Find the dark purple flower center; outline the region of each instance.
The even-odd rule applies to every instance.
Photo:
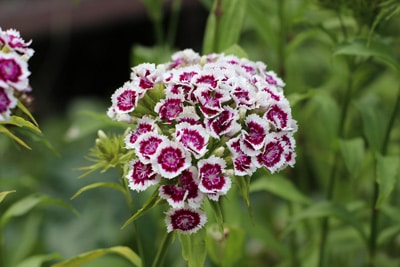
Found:
[[[172,99],[167,99],[164,104],[160,107],[159,114],[160,112],[160,117],[169,121],[174,119],[183,111],[182,100],[178,99],[174,99],[170,98]]]
[[[0,80],[6,81],[17,82],[18,82],[19,78],[22,74],[22,71],[20,65],[13,59],[0,59]]]
[[[150,137],[146,139],[141,141],[139,145],[139,151],[141,154],[148,155],[153,155],[156,151],[157,148],[162,141],[162,139],[155,136],[150,136]]]
[[[262,163],[267,167],[272,167],[280,161],[281,159],[282,154],[284,150],[280,143],[278,142],[270,142],[265,146],[265,150],[262,154],[258,156],[258,160]]]
[[[126,111],[130,110],[134,107],[136,100],[136,92],[132,90],[126,90],[120,94],[117,98],[117,104],[118,108],[122,111]]]
[[[257,145],[262,143],[266,135],[264,128],[259,124],[255,122],[250,121],[247,125],[249,129],[249,132],[246,138],[247,141],[254,145]]]
[[[210,191],[217,190],[221,190],[225,184],[225,179],[222,175],[222,169],[220,165],[216,164],[207,163],[202,166],[200,170],[201,176],[201,182],[205,189],[210,190]]]
[[[200,215],[197,213],[193,211],[186,209],[180,209],[175,211],[175,213],[171,215],[171,222],[173,229],[177,229],[185,231],[189,231],[197,227],[200,223]]]
[[[173,173],[174,172],[175,172],[184,166],[185,162],[185,158],[181,149],[172,147],[166,147],[161,150],[161,151],[158,157],[157,156],[157,161],[161,166],[164,171]]]
[[[137,162],[134,162],[132,167],[133,171],[131,177],[134,184],[144,184],[146,180],[154,180],[156,176],[156,174],[152,169],[151,165],[145,164],[139,161],[135,161]]]

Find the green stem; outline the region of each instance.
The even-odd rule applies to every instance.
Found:
[[[131,196],[129,187],[128,182],[128,180],[123,177],[123,171],[124,170],[120,169],[121,177],[122,182],[126,191],[125,197],[129,211],[130,215],[133,215],[135,212],[133,206],[132,196]],[[136,222],[133,222],[133,225],[136,239],[136,243],[138,250],[138,252],[141,258],[142,264],[142,266],[147,266],[145,265],[144,252],[143,245],[140,236],[140,232],[139,230]]]
[[[170,21],[168,31],[167,42],[167,44],[171,49],[174,45],[175,39],[178,26],[179,17],[180,9],[181,11],[182,0],[174,0],[172,4],[171,12],[170,17]]]
[[[299,260],[298,250],[297,243],[297,233],[298,232],[294,231],[293,232],[289,237],[289,242],[290,248],[291,254],[290,252],[291,259],[291,263],[292,267],[300,267],[301,265],[300,261]],[[289,216],[292,217],[294,216],[294,205],[293,203],[289,203],[288,206],[289,212]]]
[[[163,261],[164,263],[165,259],[169,246],[171,243],[173,235],[173,232],[169,232],[171,233],[166,233],[162,241],[161,245],[153,262],[152,267],[156,267],[163,266]]]
[[[345,122],[350,104],[352,96],[352,75],[351,75],[354,70],[353,61],[349,61],[349,66],[350,72],[348,80],[347,87],[344,97],[343,104],[341,110],[340,121],[337,134],[338,138],[343,138],[344,134],[344,130]],[[330,227],[329,222],[329,218],[327,217],[322,220],[321,229],[321,235],[319,255],[319,261],[318,266],[321,267],[325,266],[326,248],[327,238],[329,231]],[[331,201],[334,195],[335,182],[339,164],[340,155],[338,150],[336,148],[334,155],[333,167],[332,168],[328,183],[328,186],[326,196],[326,200]]]
[[[375,266],[374,262],[376,253],[376,245],[378,232],[378,228],[379,210],[375,205],[378,199],[379,185],[375,178],[374,183],[373,196],[371,212],[370,236],[369,239],[369,251],[370,261],[369,266],[371,267]],[[390,139],[390,135],[394,125],[394,123],[397,117],[397,114],[400,110],[400,86],[398,89],[395,105],[387,126],[382,146],[380,151],[382,155],[386,155]]]
[[[279,2],[278,0],[278,13],[280,28],[280,32],[278,40],[277,48],[278,60],[278,74],[283,80],[285,76],[285,50],[286,40],[287,30],[285,14],[284,10],[285,2],[284,0],[280,0]]]

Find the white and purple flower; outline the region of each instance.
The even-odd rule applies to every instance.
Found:
[[[225,195],[231,187],[231,181],[229,177],[228,178],[225,171],[226,163],[224,159],[212,156],[207,159],[203,159],[198,162],[198,168],[200,181],[199,188],[200,191],[207,194],[210,199],[216,201],[218,200],[220,196]]]
[[[28,65],[26,61],[21,58],[18,54],[14,53],[4,53],[0,51],[0,86],[7,87],[5,86],[10,86],[14,88],[19,91],[26,91],[29,87],[29,83],[28,76],[31,74],[28,70]]]
[[[13,109],[16,107],[19,100],[27,96],[26,94],[32,90],[29,84],[29,77],[31,73],[28,69],[28,61],[35,51],[30,47],[31,41],[26,42],[21,38],[20,34],[17,30],[11,29],[4,31],[0,27],[0,121],[9,121]]]
[[[129,172],[125,177],[129,182],[128,184],[130,188],[135,191],[142,191],[146,190],[150,186],[158,184],[161,178],[161,176],[153,170],[152,164],[145,164],[139,160],[135,159],[129,163]]]
[[[10,117],[11,111],[11,109],[15,108],[17,104],[18,100],[14,97],[12,89],[8,87],[4,88],[0,86],[0,121],[8,121]]]
[[[184,208],[172,209],[167,212],[165,222],[167,226],[167,231],[170,232],[176,230],[181,233],[186,234],[191,234],[196,232],[204,226],[207,221],[206,215],[204,211],[198,209],[194,209],[187,207],[189,208]]]
[[[166,214],[167,230],[190,234],[202,228],[207,220],[204,213],[201,209],[205,198],[215,202],[227,194],[232,185],[231,176],[250,176],[259,168],[265,168],[272,174],[295,164],[295,142],[293,135],[297,130],[297,123],[292,117],[290,105],[283,92],[284,83],[273,71],[267,71],[265,64],[234,56],[215,53],[201,56],[192,50],[188,49],[174,53],[171,61],[157,66],[149,63],[144,63],[132,69],[131,80],[115,91],[112,97],[112,104],[108,112],[111,118],[126,121],[131,129],[125,137],[125,147],[134,152],[127,177],[131,188],[136,191],[141,191],[155,184],[159,184],[158,197],[168,203],[170,209]],[[124,116],[132,116],[130,120]]]
[[[169,179],[173,178],[181,174],[183,170],[188,169],[191,165],[191,157],[189,152],[181,145],[177,143],[168,140],[159,144],[155,153],[152,160],[152,164],[154,169],[163,177]]]

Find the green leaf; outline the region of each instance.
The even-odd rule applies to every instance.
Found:
[[[179,234],[179,239],[181,244],[182,250],[182,255],[184,259],[188,262],[188,267],[203,267],[206,257],[207,252],[206,248],[205,235],[205,229],[201,229],[195,233],[190,235],[184,234]]]
[[[27,149],[31,150],[31,148],[21,139],[15,135],[4,126],[0,124],[0,133],[3,133],[12,139],[19,144]]]
[[[125,199],[129,200],[129,192],[127,192],[123,186],[117,183],[109,182],[97,182],[99,183],[94,183],[83,187],[78,190],[71,198],[71,200],[76,198],[77,197],[81,194],[87,191],[98,188],[110,188],[118,190],[122,192],[125,198]]]
[[[378,240],[377,242],[379,245],[383,245],[389,241],[397,236],[400,232],[400,225],[396,224],[397,225],[390,226],[383,229],[382,230],[379,234]]]
[[[308,204],[311,202],[309,198],[299,191],[291,181],[280,175],[274,175],[272,176],[264,176],[260,177],[255,181],[250,184],[250,192],[265,191],[272,193],[286,200],[298,203],[304,204]]]
[[[140,209],[125,222],[121,228],[122,229],[123,229],[134,221],[140,217],[146,212],[157,205],[161,202],[161,200],[158,193],[158,187],[153,193],[151,197],[146,201],[141,209]]]
[[[8,194],[16,192],[16,190],[12,190],[10,191],[6,191],[0,192],[0,203],[3,201]]]
[[[28,258],[19,263],[16,267],[40,267],[46,262],[54,260],[58,260],[62,257],[58,254],[51,254],[49,255],[35,255]]]
[[[221,206],[221,202],[219,201],[214,201],[210,199],[209,199],[208,203],[210,204],[211,210],[212,210],[216,221],[219,226],[221,232],[223,232],[223,226],[224,220]]]
[[[391,47],[379,39],[369,40],[365,38],[359,38],[345,43],[341,45],[335,50],[334,55],[345,55],[354,56],[369,57],[373,57],[398,71],[400,70],[399,62],[396,61],[396,57],[394,52]]]
[[[301,102],[302,101],[306,100],[315,96],[316,92],[313,90],[308,90],[307,92],[303,93],[293,93],[288,95],[287,98],[289,101],[292,108],[297,104]]]
[[[354,214],[341,205],[333,202],[323,201],[325,202],[320,202],[315,204],[295,215],[295,216],[285,231],[285,235],[294,229],[298,223],[304,220],[310,219],[314,219],[326,217],[334,217],[342,221],[347,223],[355,229],[359,234],[361,238],[365,241],[367,240],[367,236],[365,232],[362,223],[354,215]]]
[[[4,226],[11,218],[21,216],[25,214],[30,211],[37,206],[43,204],[50,204],[60,206],[68,209],[75,213],[77,213],[73,207],[69,204],[64,201],[52,198],[44,195],[38,194],[32,194],[16,202],[7,209],[4,214],[2,214],[0,222],[0,226]]]
[[[213,8],[209,15],[207,22],[204,39],[203,48],[203,54],[214,52],[221,52],[238,42],[244,18],[246,7],[246,0],[216,0],[214,3]]]
[[[242,257],[244,252],[245,242],[245,232],[241,228],[235,227],[229,227],[227,230],[226,236],[225,247],[225,252],[223,258],[222,266],[225,267],[235,266],[237,263]]]
[[[224,50],[223,53],[226,55],[234,55],[238,57],[239,58],[248,58],[248,54],[246,52],[242,47],[237,44],[233,44],[233,45]]]
[[[339,144],[342,156],[344,160],[345,165],[349,173],[354,177],[356,177],[360,171],[361,165],[364,159],[365,155],[365,153],[364,142],[362,138],[353,138],[355,139],[347,140],[339,140]]]
[[[122,257],[126,259],[135,266],[141,267],[142,265],[140,257],[133,251],[129,247],[121,246],[109,247],[111,248],[93,250],[79,255],[65,261],[53,265],[50,267],[79,267],[86,263],[90,262],[102,256],[109,254],[117,254]]]
[[[234,176],[235,179],[241,194],[242,195],[248,209],[250,209],[251,208],[249,195],[250,187],[250,183],[251,177],[249,176],[243,176],[245,177],[239,176]]]
[[[377,182],[379,185],[379,191],[376,206],[378,208],[383,204],[387,202],[394,188],[396,182],[399,177],[400,169],[400,158],[397,156],[385,156],[377,155],[377,169],[376,167]]]
[[[205,32],[203,39],[203,54],[207,54],[213,52],[215,52],[216,48],[217,22],[217,18],[215,12],[215,11],[217,7],[218,1],[214,1],[212,9],[209,14],[206,25]]]
[[[39,126],[37,122],[33,116],[30,112],[23,104],[21,101],[20,102],[19,100],[17,105],[20,110],[31,119],[31,120],[35,125],[36,126],[38,127]]]
[[[34,132],[40,134],[41,132],[41,131],[36,125],[29,121],[28,121],[21,117],[17,116],[11,116],[9,121],[7,123],[12,125],[20,127],[24,127],[28,128]]]
[[[237,227],[225,227],[223,233],[220,232],[217,225],[212,225],[207,228],[206,244],[208,253],[216,265],[224,267],[236,266],[238,261],[242,258],[244,250],[245,244],[245,232],[241,229]]]
[[[387,122],[387,117],[381,108],[379,103],[376,103],[376,99],[372,98],[359,99],[355,104],[361,115],[362,120],[363,124],[363,131],[366,137],[368,144],[373,152],[380,151],[382,144]]]

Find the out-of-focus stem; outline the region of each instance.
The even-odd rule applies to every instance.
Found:
[[[338,130],[338,135],[337,133],[338,138],[343,138],[344,134],[344,126],[352,96],[352,77],[351,73],[355,70],[352,61],[349,64],[350,73],[349,76],[346,91],[344,97],[343,104],[341,110],[340,120]],[[319,255],[319,261],[318,266],[321,267],[325,266],[326,247],[328,232],[329,234],[329,218],[323,218],[321,226],[321,237]],[[334,193],[335,184],[336,176],[339,164],[339,151],[335,150],[334,157],[333,165],[329,179],[327,191],[325,199],[329,201],[333,199]]]
[[[169,27],[168,29],[167,44],[171,49],[174,45],[179,19],[179,14],[181,9],[182,1],[183,0],[174,0],[172,4],[170,19]]]
[[[374,262],[376,253],[376,245],[378,233],[378,229],[379,209],[375,206],[378,198],[379,186],[375,178],[374,183],[372,204],[371,211],[371,216],[370,231],[369,242],[368,246],[370,259],[369,266],[373,267],[375,266]],[[385,133],[384,139],[382,144],[381,151],[380,151],[382,155],[386,155],[390,138],[390,134],[393,128],[395,120],[400,110],[400,86],[399,86],[396,99],[395,105],[387,126]]]

